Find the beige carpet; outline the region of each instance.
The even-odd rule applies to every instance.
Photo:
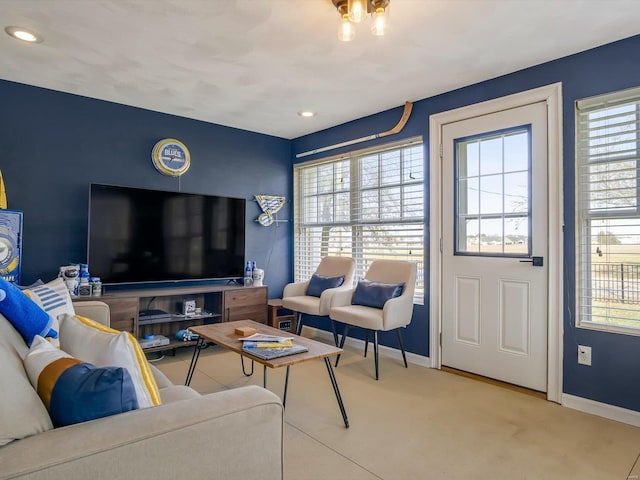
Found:
[[[335,372],[351,424],[348,430],[344,426],[323,361],[314,361],[292,366],[285,415],[285,480],[366,479],[402,480],[411,479],[589,479],[600,480],[636,478],[640,473],[640,428],[572,410],[537,398],[455,375],[410,364],[406,370],[400,361],[381,355],[380,380],[375,382],[372,357],[364,359],[361,352],[348,348]],[[262,366],[256,365],[256,373],[250,378],[243,377],[239,355],[211,346],[202,353],[191,386],[203,394],[248,384],[262,385]],[[179,349],[176,357],[168,356],[154,363],[175,383],[184,384],[192,349]],[[268,370],[268,388],[282,396],[285,370]]]

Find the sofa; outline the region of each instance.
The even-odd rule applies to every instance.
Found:
[[[44,407],[31,397],[0,410],[0,429],[6,430],[9,424],[24,426],[23,437],[0,446],[0,479],[155,479],[203,478],[212,479],[281,479],[283,472],[283,409],[280,399],[270,391],[256,386],[250,386],[204,395],[186,386],[173,385],[164,374],[151,365],[151,370],[160,393],[161,405],[131,411],[71,425],[43,430],[40,425],[28,426],[37,411]],[[30,383],[21,362],[29,349],[21,336],[17,334],[7,319],[0,314],[0,390],[10,389],[14,392]],[[88,301],[74,304],[76,313],[109,325],[109,308],[104,302]]]

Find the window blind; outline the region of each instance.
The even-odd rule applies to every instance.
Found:
[[[311,277],[322,258],[328,255],[353,257],[356,264],[355,279],[363,278],[373,259],[393,259],[411,261],[417,263],[418,271],[414,302],[424,303],[424,163],[423,146],[420,138],[408,142],[375,150],[365,150],[338,157],[296,165],[294,171],[294,271],[296,281],[303,281]]]
[[[577,288],[578,320],[580,325],[640,334],[640,187],[638,170],[640,166],[640,87],[582,100],[576,102],[577,224]]]

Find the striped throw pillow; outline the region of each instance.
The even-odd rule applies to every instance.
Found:
[[[64,282],[60,277],[43,285],[38,286],[24,290],[24,293],[49,314],[52,320],[52,328],[59,332],[59,326],[58,317],[63,314],[67,314],[74,315],[75,313],[70,295]],[[55,339],[49,338],[49,341],[55,346],[59,346],[59,339]]]

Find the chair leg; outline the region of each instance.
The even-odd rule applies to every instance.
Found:
[[[345,341],[348,334],[349,326],[348,324],[345,324],[344,330],[342,336],[339,347],[341,350],[344,346]],[[336,358],[335,367],[337,367],[340,359],[340,353]]]
[[[371,332],[367,329],[365,332],[365,340],[364,357],[366,358],[368,350],[369,336],[369,332]]]
[[[377,381],[379,378],[379,367],[378,346],[378,331],[374,329],[374,351],[375,371],[375,375]]]
[[[296,334],[296,335],[300,335],[301,334],[302,326],[302,313],[298,311],[297,315]]]
[[[332,331],[334,339],[334,343],[337,348],[339,342],[338,337],[335,326],[335,321],[331,319],[330,319]]]
[[[397,334],[399,343],[403,358],[404,362],[405,368],[408,368],[408,362],[407,364],[406,354],[404,349],[402,337],[400,328],[396,329]]]

